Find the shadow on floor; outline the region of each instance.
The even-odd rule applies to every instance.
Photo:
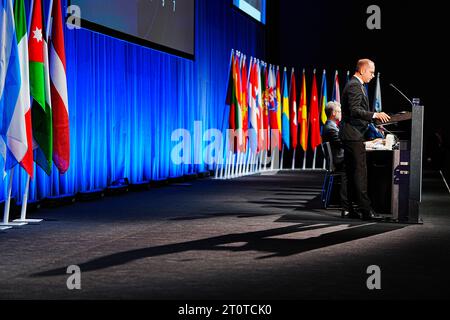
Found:
[[[366,238],[400,229],[406,227],[401,225],[375,223],[361,224],[361,222],[352,225],[352,220],[344,225],[345,229],[314,236],[309,238],[302,238],[302,233],[309,232],[316,230],[320,233],[320,229],[343,225],[342,223],[302,223],[289,226],[239,234],[231,234],[162,246],[150,247],[115,253],[78,264],[83,272],[89,272],[126,264],[136,260],[177,253],[192,251],[218,251],[237,252],[254,251],[269,254],[255,259],[264,259],[288,256],[326,247]],[[67,272],[65,267],[33,274],[32,277],[42,277],[63,275]],[[296,235],[300,238],[295,240]]]

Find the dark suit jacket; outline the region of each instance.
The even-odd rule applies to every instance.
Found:
[[[344,151],[341,139],[340,140],[339,131],[340,131],[337,125],[334,121],[327,120],[323,128],[322,136],[323,142],[330,142],[333,158],[334,165],[337,167],[344,161]]]
[[[354,75],[348,82],[344,88],[341,101],[342,107],[342,118],[340,134],[342,141],[365,141],[364,136],[368,128],[368,124],[372,121],[374,113],[369,111],[369,101],[367,96],[366,96],[364,87],[358,79]]]

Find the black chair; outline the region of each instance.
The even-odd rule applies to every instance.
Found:
[[[322,190],[321,198],[324,208],[327,208],[330,204],[331,197],[336,178],[341,179],[341,173],[335,171],[335,168],[333,160],[333,155],[331,150],[331,146],[329,142],[325,142],[321,144],[322,151],[324,155],[325,161],[325,169],[326,171],[323,185]]]

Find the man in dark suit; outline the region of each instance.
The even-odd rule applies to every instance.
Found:
[[[354,218],[358,216],[353,211],[347,196],[347,179],[344,162],[344,151],[342,142],[339,133],[339,128],[337,123],[342,120],[341,105],[338,101],[331,101],[326,105],[325,112],[328,119],[323,128],[322,137],[323,142],[329,142],[330,144],[334,167],[334,171],[340,173],[341,178],[340,197],[342,209],[341,214],[342,217],[347,217]]]
[[[375,63],[368,59],[363,59],[358,61],[355,74],[348,82],[343,90],[342,99],[342,118],[340,134],[344,149],[344,159],[348,182],[348,191],[350,196],[358,205],[362,215],[362,220],[367,220],[380,218],[372,209],[367,190],[367,171],[366,154],[364,142],[369,123],[375,119],[379,119],[383,123],[388,122],[390,118],[385,112],[377,113],[369,111],[369,102],[365,86],[368,83],[375,77]]]

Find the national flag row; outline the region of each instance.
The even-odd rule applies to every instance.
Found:
[[[326,71],[323,71],[321,80],[320,95],[318,91],[316,70],[313,71],[311,89],[308,109],[307,84],[307,76],[304,68],[302,74],[300,91],[297,90],[295,71],[292,67],[289,78],[287,68],[282,69],[278,66],[268,64],[252,57],[248,63],[246,56],[234,50],[231,54],[226,103],[230,107],[228,128],[235,134],[230,142],[236,152],[246,152],[248,147],[255,153],[265,150],[269,151],[277,147],[279,151],[283,146],[289,149],[296,149],[299,145],[304,152],[309,148],[313,150],[322,143],[321,134],[321,126],[326,123],[327,119],[325,108],[328,102],[327,78]],[[340,93],[339,74],[337,70],[334,75],[331,101],[340,101]],[[377,111],[381,111],[381,95],[378,77],[374,107]],[[345,80],[349,81],[349,71]]]
[[[31,10],[30,28],[28,29],[25,11],[24,0],[15,0],[13,5],[12,0],[0,0],[0,37],[1,41],[0,56],[0,149],[4,162],[4,172],[11,169],[19,162],[29,176],[33,177],[34,161],[50,176],[53,161],[61,174],[65,173],[68,169],[70,160],[70,150],[68,104],[65,51],[64,42],[62,11],[60,0],[53,0],[50,4],[50,21],[45,29],[42,0],[34,0]]]

